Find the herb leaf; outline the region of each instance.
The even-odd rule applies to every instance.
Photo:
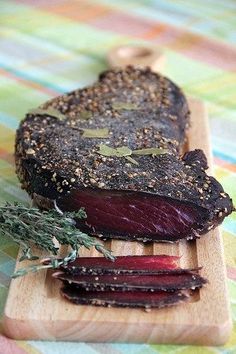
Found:
[[[115,148],[113,148],[105,144],[100,144],[99,147],[99,151],[97,151],[97,153],[102,155],[112,157],[110,156],[123,157],[130,157],[128,158],[126,159],[138,166],[138,162],[131,158],[130,156],[133,155],[152,155],[154,156],[162,154],[166,154],[169,150],[158,148],[147,148],[135,150],[132,151],[131,149],[126,146],[119,147]]]
[[[134,159],[130,156],[125,156],[126,159],[130,162],[136,165],[139,165],[139,163]]]
[[[121,102],[116,102],[112,103],[112,108],[116,110],[136,110],[138,109],[137,105],[133,104],[135,103]]]
[[[125,146],[121,146],[123,147],[119,147],[115,149],[116,153],[116,156],[121,157],[130,156],[132,154],[132,150]]]
[[[50,116],[56,118],[60,120],[62,120],[66,119],[66,116],[59,111],[53,108],[41,109],[42,108],[37,108],[29,111],[28,114],[35,115],[43,115]]]
[[[87,120],[91,118],[92,116],[92,112],[87,110],[84,110],[79,113],[79,118],[84,119],[82,120]]]
[[[96,152],[101,155],[110,157],[111,156],[116,156],[115,153],[115,149],[108,146],[104,144],[100,144],[99,147],[99,151]]]
[[[109,146],[104,144],[100,144],[99,147],[99,151],[96,152],[99,154],[105,156],[112,157],[110,156],[122,157],[129,156],[132,154],[132,150],[125,146],[120,147],[116,148],[109,147]]]
[[[100,129],[83,129],[83,134],[82,136],[86,138],[105,138],[109,137],[109,132],[108,128],[102,128]]]
[[[145,149],[133,150],[132,154],[137,155],[153,155],[153,156],[162,154],[166,154],[168,151],[169,150],[158,148],[143,148]]]

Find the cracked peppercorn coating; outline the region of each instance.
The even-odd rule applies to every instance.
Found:
[[[133,240],[174,241],[184,238],[195,238],[221,223],[225,217],[233,211],[232,202],[219,183],[212,177],[206,175],[207,164],[205,156],[200,149],[186,153],[181,159],[180,155],[185,139],[185,133],[189,123],[189,110],[185,97],[179,88],[168,79],[146,69],[129,67],[125,69],[114,69],[101,74],[98,81],[92,86],[74,91],[46,102],[41,108],[48,111],[43,114],[31,113],[21,123],[16,135],[16,169],[22,185],[31,196],[38,195],[35,199],[38,204],[43,200],[43,205],[48,200],[56,200],[59,207],[63,210],[75,210],[84,205],[87,213],[87,221],[78,225],[93,234],[107,237]],[[98,153],[100,144],[106,144],[114,149],[125,146],[132,150],[151,148],[162,148],[164,153],[156,156],[148,155],[131,155],[136,164],[127,160],[125,156],[103,156]],[[108,138],[83,138],[83,129],[101,129],[108,128]],[[58,119],[49,109],[55,109],[65,115],[65,119]]]

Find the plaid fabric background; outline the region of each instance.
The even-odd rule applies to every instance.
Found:
[[[234,111],[236,107],[236,50],[234,46],[236,39],[236,2],[232,0],[217,1],[211,0],[167,0],[142,0],[136,1],[118,0],[114,1],[104,0],[91,1],[87,0],[20,0],[16,1],[0,0],[0,191],[0,203],[17,200],[27,204],[28,198],[26,193],[20,190],[18,181],[15,175],[13,156],[15,130],[26,111],[57,95],[91,83],[95,80],[99,72],[107,68],[105,54],[113,46],[129,43],[149,43],[164,47],[167,62],[164,73],[181,86],[187,94],[201,98],[207,103],[210,118],[216,177],[220,180],[227,192],[236,200],[236,182],[235,178],[236,166],[236,119]],[[227,344],[222,348],[163,345],[99,344],[13,341],[2,336],[0,328],[0,354],[47,353],[45,354],[76,353],[86,354],[105,353],[113,354],[126,353],[132,354],[177,353],[185,354],[224,353],[236,353],[236,328]],[[232,316],[236,321],[236,227],[235,214],[224,221],[223,232],[232,309]],[[13,271],[17,248],[11,241],[0,239],[0,317],[3,310],[11,275]]]

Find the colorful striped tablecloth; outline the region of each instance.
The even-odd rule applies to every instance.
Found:
[[[234,45],[236,41],[236,2],[232,0],[177,0],[141,0],[137,1],[117,0],[17,0],[0,0],[0,165],[0,203],[17,200],[27,204],[29,198],[20,188],[14,170],[14,162],[13,155],[15,130],[26,111],[57,95],[91,83],[95,80],[99,72],[107,68],[105,57],[107,51],[115,45],[131,43],[150,43],[154,46],[163,46],[167,60],[165,74],[181,86],[187,94],[198,97],[205,101],[209,110],[215,167],[215,174],[236,202],[236,117],[234,111],[236,107],[236,49]],[[90,354],[103,353],[116,354],[123,353],[136,354],[172,353],[185,354],[198,353],[236,353],[236,328],[225,347],[204,347],[165,345],[104,344],[22,341],[12,341],[3,336],[0,328],[0,354],[51,353]],[[224,220],[223,233],[233,318],[236,320],[236,216],[234,215]],[[0,317],[7,295],[10,277],[13,272],[17,248],[10,240],[4,240],[0,239]]]

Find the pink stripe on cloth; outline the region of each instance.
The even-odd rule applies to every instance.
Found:
[[[200,41],[194,45],[181,51],[187,56],[196,60],[199,60],[220,68],[225,70],[236,71],[236,49],[225,44],[220,42],[216,42],[206,38],[202,37]]]
[[[43,84],[37,83],[27,79],[20,77],[15,74],[11,72],[9,72],[2,68],[0,68],[0,75],[3,76],[9,77],[9,78],[14,80],[26,86],[34,89],[47,94],[48,95],[53,97],[58,95],[59,93],[59,92],[47,87],[43,86]]]
[[[146,32],[152,30],[153,24],[147,20],[146,21],[117,11],[118,12],[112,12],[106,16],[102,17],[89,21],[91,25],[100,29],[107,30],[120,33],[121,34],[135,36],[142,37]]]
[[[228,267],[227,268],[227,274],[228,278],[229,278],[236,281],[236,268]]]
[[[191,58],[220,68],[225,70],[236,71],[236,48],[232,47],[225,43],[212,39],[207,38],[203,36],[191,33],[183,29],[174,26],[163,24],[162,31],[157,31],[156,36],[154,31],[148,32],[142,38],[149,40],[159,45],[164,45],[168,47],[173,50],[180,52]],[[162,24],[158,23],[160,25]]]
[[[9,152],[5,150],[0,148],[0,159],[1,159],[8,162],[9,164],[14,165],[15,165],[15,159],[13,153],[9,153]]]
[[[7,338],[1,335],[0,336],[0,354],[27,354],[27,352],[21,348],[18,347],[15,341]]]
[[[57,5],[61,3],[63,3],[66,1],[64,0],[49,0],[51,1],[47,0],[19,0],[16,2],[29,5],[36,7],[39,7],[43,5]]]
[[[161,22],[144,19],[117,11],[113,11],[107,15],[87,22],[92,26],[99,28],[99,29],[111,31],[122,34],[136,37],[151,41],[157,44],[166,46],[173,50],[180,52],[191,58],[220,68],[225,70],[236,71],[236,49],[220,41],[209,39],[203,36],[191,33],[179,27],[167,24]]]
[[[165,45],[171,49],[182,53],[189,57],[220,68],[225,70],[236,71],[236,48],[232,47],[225,43],[212,39],[207,38],[203,36],[191,33],[181,28],[165,24],[162,28],[161,32],[157,31],[156,35],[154,36],[155,32],[148,32],[142,37],[153,42],[159,45]],[[158,23],[160,25],[162,24]]]

